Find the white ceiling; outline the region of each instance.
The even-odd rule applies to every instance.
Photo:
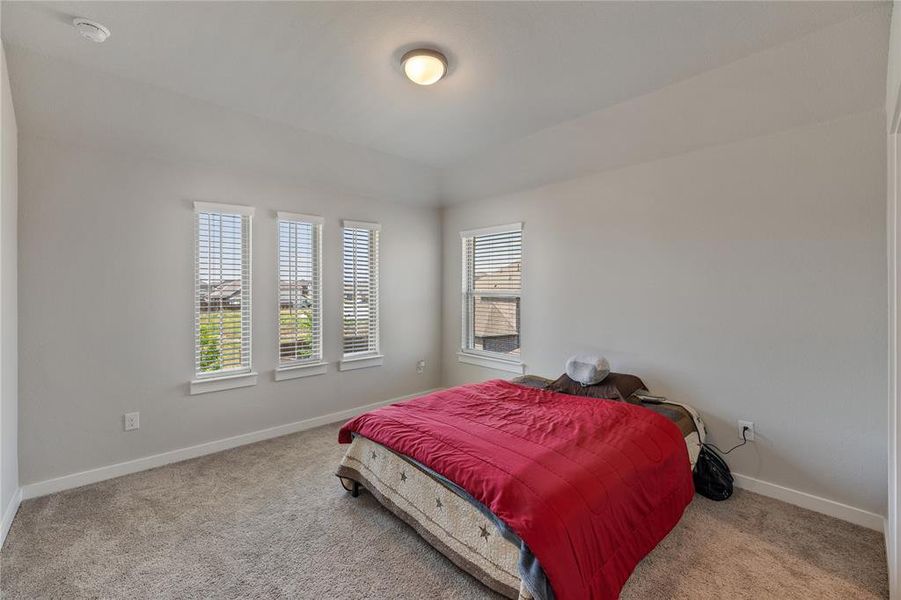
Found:
[[[372,3],[2,2],[2,35],[6,44],[214,104],[283,125],[334,138],[440,168],[448,168],[552,126],[589,114],[872,10],[875,4],[858,2],[720,3],[517,3]],[[403,80],[397,60],[406,49],[422,44],[440,48],[450,56],[450,76],[434,87],[422,88]],[[69,24],[76,15],[104,22],[113,32],[107,43],[98,46],[80,39]]]
[[[884,6],[786,43],[775,46],[603,110],[587,114],[469,157],[466,161],[441,170],[441,195],[445,203],[473,200],[538,187],[545,184],[678,155],[711,146],[721,145],[806,126],[812,126],[868,111],[884,112],[889,34],[890,6]]]

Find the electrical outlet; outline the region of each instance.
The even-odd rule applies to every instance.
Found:
[[[132,413],[126,413],[124,416],[124,431],[136,430],[140,428],[140,412],[134,412]]]
[[[416,366],[416,370],[418,374],[422,374],[424,372],[426,365],[426,361],[424,360],[419,360]]]
[[[754,423],[750,421],[738,420],[738,437],[740,440],[747,439],[747,441],[751,442],[755,441],[755,432]],[[747,431],[743,437],[743,431],[747,426]]]

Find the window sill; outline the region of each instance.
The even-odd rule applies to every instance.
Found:
[[[274,381],[282,381],[324,374],[327,372],[328,362],[317,362],[313,363],[295,365],[279,368],[274,371]]]
[[[229,375],[192,380],[190,383],[189,395],[194,395],[237,388],[253,386],[257,384],[257,372],[248,372],[233,375]]]
[[[503,359],[491,356],[460,351],[457,355],[459,362],[483,367],[498,370],[515,373],[522,375],[525,373],[525,366],[522,362]]]
[[[364,356],[345,358],[339,362],[339,371],[346,371],[381,366],[383,363],[384,355],[362,355]]]

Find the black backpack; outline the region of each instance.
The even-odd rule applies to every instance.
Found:
[[[713,500],[720,501],[728,499],[733,494],[733,478],[726,462],[712,449],[705,444],[701,448],[694,470],[693,477],[694,485],[697,493]]]

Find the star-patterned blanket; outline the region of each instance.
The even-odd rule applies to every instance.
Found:
[[[670,420],[642,407],[622,402],[592,399],[527,388],[500,379],[445,390],[366,413],[347,423],[339,432],[339,442],[350,443],[353,432],[419,462],[466,491],[521,538],[541,564],[557,599],[614,599],[638,562],[674,527],[693,495],[690,463],[682,433]]]

